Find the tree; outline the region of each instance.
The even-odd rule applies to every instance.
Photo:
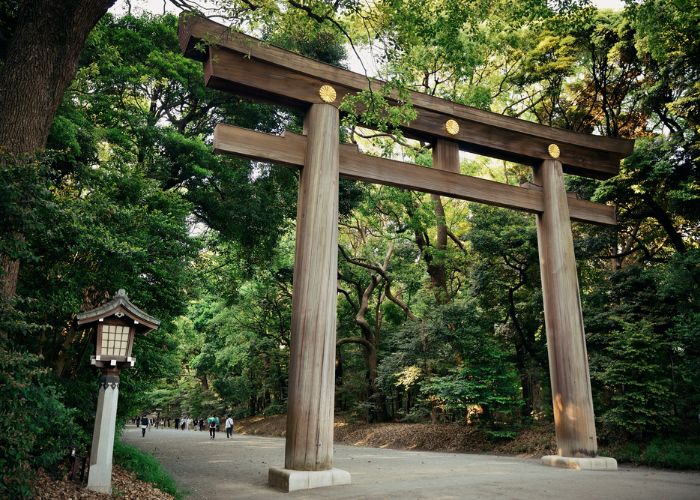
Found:
[[[156,388],[126,397],[119,412],[159,407],[192,415],[231,409],[241,415],[285,410],[297,174],[292,170],[213,155],[209,141],[215,123],[226,122],[269,132],[301,129],[301,116],[294,111],[248,102],[204,88],[199,63],[180,57],[174,16],[104,17],[89,34],[76,76],[59,104],[46,139],[47,153],[6,153],[0,161],[0,254],[24,262],[13,309],[0,320],[15,348],[35,351],[61,378],[54,385],[71,385],[60,403],[78,408],[93,397],[94,373],[83,370],[91,343],[70,321],[76,310],[97,305],[117,288],[126,288],[137,304],[164,321],[160,330],[136,341],[137,367],[123,375],[124,387]],[[392,91],[416,89],[475,106],[578,131],[643,137],[617,177],[603,182],[568,177],[567,184],[579,197],[617,203],[620,225],[614,230],[573,224],[596,407],[605,436],[623,436],[625,421],[635,428],[634,438],[697,414],[699,374],[697,273],[698,221],[695,11],[683,2],[653,1],[628,6],[624,13],[598,13],[579,2],[454,2],[450,0],[354,2],[241,0],[227,3],[240,25],[254,28],[267,40],[335,64],[342,62],[342,39],[375,44]],[[339,409],[369,409],[369,417],[480,422],[496,433],[511,433],[523,416],[541,414],[546,361],[533,217],[389,188],[341,182],[337,383]],[[411,117],[410,103],[386,109],[387,93],[376,92],[358,97],[368,114],[350,108],[341,136],[378,155],[406,158],[429,169],[428,145],[402,138],[394,127]],[[529,180],[530,167],[466,156],[461,163],[462,172],[516,185]],[[22,1],[0,3],[0,57],[7,61]],[[375,133],[355,126],[370,117]],[[74,412],[72,420],[87,423],[85,410]]]
[[[360,330],[361,336],[344,337],[337,340],[336,347],[352,343],[361,345],[365,354],[367,370],[367,402],[370,406],[370,420],[385,420],[383,396],[380,392],[377,383],[377,371],[379,360],[380,335],[383,322],[383,307],[386,300],[390,301],[401,309],[406,316],[414,321],[419,320],[410,310],[407,304],[394,294],[392,278],[388,270],[394,254],[394,246],[390,243],[387,248],[382,262],[373,262],[366,259],[354,257],[340,246],[340,253],[346,262],[364,270],[357,269],[353,272],[339,271],[339,279],[351,286],[355,296],[354,300],[350,293],[343,288],[339,288],[339,292],[345,297],[349,305],[354,311],[354,322]],[[364,276],[366,281],[361,281]]]
[[[490,316],[481,313],[474,302],[468,301],[464,303],[441,306],[432,311],[423,322],[406,325],[394,335],[395,351],[382,362],[383,383],[405,388],[409,400],[411,391],[420,395],[417,408],[411,410],[415,415],[428,409],[434,422],[443,419],[484,424],[495,436],[504,437],[513,435],[513,430],[520,422],[519,407],[522,403],[517,372],[507,349],[491,331]]]
[[[65,458],[66,450],[73,446],[79,449],[87,442],[86,435],[79,427],[75,426],[74,417],[78,410],[66,408],[63,404],[61,391],[56,387],[55,382],[45,369],[41,369],[38,357],[10,349],[2,342],[0,346],[0,394],[3,416],[17,426],[12,432],[5,432],[0,438],[0,494],[7,498],[31,498],[30,478],[34,476],[31,470],[39,467],[52,471]]]
[[[665,361],[669,346],[654,333],[651,325],[644,320],[637,324],[623,324],[623,330],[610,332],[605,354],[610,357],[602,364],[602,370],[594,372],[597,381],[606,387],[606,396],[610,398],[599,418],[603,425],[603,431],[608,434],[630,436],[640,439],[646,436],[652,435],[674,426],[677,420],[674,410],[671,373],[667,370]]]
[[[0,148],[13,153],[31,153],[45,146],[54,115],[65,91],[70,84],[78,68],[78,61],[87,36],[99,20],[113,4],[115,0],[92,0],[57,2],[40,0],[34,1],[10,2],[10,27],[2,33],[6,39],[1,52],[3,56],[0,72],[0,114],[3,118],[0,128]]]
[[[27,0],[9,3],[10,21],[3,31],[3,45],[0,51],[0,114],[3,118],[0,122],[0,154],[33,153],[45,147],[53,119],[64,93],[77,71],[79,57],[88,34],[99,20],[113,4],[115,0],[73,0],[64,2]],[[0,255],[2,267],[0,298],[7,300],[15,296],[19,269],[19,260],[7,255]],[[14,237],[21,239],[22,235],[18,233]]]
[[[296,197],[296,173],[283,168],[270,168],[239,159],[214,154],[209,143],[215,124],[225,122],[271,132],[286,128],[297,130],[299,121],[295,114],[285,119],[272,107],[248,102],[204,87],[201,63],[186,58],[180,54],[177,36],[177,17],[170,15],[156,17],[145,15],[138,18],[128,16],[121,18],[106,16],[89,39],[78,77],[68,92],[67,107],[75,106],[92,114],[102,138],[116,151],[142,166],[147,176],[154,179],[166,190],[178,190],[193,204],[193,214],[200,223],[218,231],[223,238],[236,241],[249,251],[249,261],[270,256],[288,218],[294,215]]]
[[[514,346],[516,366],[519,374],[524,404],[522,408],[525,418],[541,412],[547,405],[543,400],[543,386],[547,381],[547,360],[543,330],[543,321],[536,235],[532,217],[494,207],[472,206],[473,226],[464,237],[472,244],[475,259],[472,270],[470,292],[474,299],[494,320],[496,330]]]

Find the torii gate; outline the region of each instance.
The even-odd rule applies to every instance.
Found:
[[[570,219],[596,224],[615,225],[615,208],[566,196],[562,173],[605,179],[618,174],[620,160],[631,153],[634,141],[586,135],[553,128],[464,106],[420,93],[410,93],[418,117],[402,127],[406,136],[433,143],[433,169],[364,155],[351,145],[339,144],[339,104],[344,96],[369,88],[367,77],[270,46],[207,19],[182,15],[179,32],[181,49],[187,56],[203,62],[206,86],[305,110],[304,136],[288,133],[276,136],[220,124],[214,132],[214,151],[301,168],[297,217],[287,423],[284,469],[270,468],[269,483],[286,491],[350,483],[350,473],[333,468],[334,369],[336,335],[338,200],[339,176],[536,213],[539,254],[558,455],[543,458],[543,463],[578,469],[617,469],[616,460],[597,456],[597,442],[584,331]],[[459,174],[459,150],[532,165],[535,185],[518,187]],[[379,89],[383,82],[372,81],[372,88]]]

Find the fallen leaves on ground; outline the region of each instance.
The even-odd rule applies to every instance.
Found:
[[[470,453],[487,453],[503,455],[515,455],[527,457],[537,457],[549,454],[556,454],[556,444],[553,425],[538,423],[521,431],[514,440],[492,440],[482,431],[474,427],[457,424],[397,423],[377,423],[373,424],[350,422],[342,416],[336,416],[334,441],[339,444],[394,449]],[[249,418],[236,422],[236,431],[245,434],[280,437],[285,435],[286,415],[274,415],[268,417],[258,416]]]
[[[57,480],[40,470],[35,481],[34,492],[34,499],[39,500],[105,500],[116,498],[123,500],[173,500],[174,497],[159,490],[151,484],[138,480],[135,474],[115,465],[112,474],[112,495],[99,493],[88,490],[84,485],[67,480]]]

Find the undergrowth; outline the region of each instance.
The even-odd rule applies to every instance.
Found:
[[[115,440],[113,458],[115,463],[135,473],[138,479],[152,484],[162,491],[172,495],[178,500],[182,500],[186,494],[177,488],[176,484],[170,475],[163,469],[161,465],[153,456],[134,447]]]
[[[614,457],[619,462],[673,469],[700,470],[700,438],[681,440],[675,438],[654,438],[647,445],[634,442],[608,446],[601,450],[601,454]]]

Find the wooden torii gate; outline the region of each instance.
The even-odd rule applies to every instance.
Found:
[[[547,341],[558,455],[542,458],[546,464],[582,469],[616,469],[615,459],[597,457],[597,443],[583,321],[570,220],[614,226],[615,208],[567,196],[562,173],[605,179],[618,174],[620,160],[632,152],[633,141],[579,134],[479,110],[420,93],[410,93],[418,117],[402,127],[406,136],[433,143],[433,169],[361,154],[354,146],[339,144],[339,104],[345,95],[368,89],[369,80],[365,76],[319,62],[263,43],[210,20],[182,15],[179,32],[181,49],[187,56],[202,61],[207,86],[244,96],[306,110],[303,136],[289,133],[276,136],[221,124],[216,127],[213,146],[217,152],[301,168],[298,202],[285,458],[284,469],[270,468],[269,483],[286,491],[350,483],[350,474],[333,468],[334,368],[336,335],[338,200],[339,176],[536,213]],[[518,187],[459,174],[459,150],[531,165],[534,170],[534,186]],[[380,89],[382,82],[372,81],[372,89]]]

